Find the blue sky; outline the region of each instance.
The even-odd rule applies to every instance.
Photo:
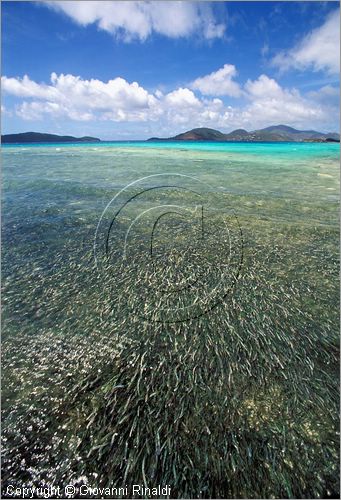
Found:
[[[273,124],[283,123],[297,127],[330,131],[339,130],[339,11],[337,2],[123,2],[57,1],[53,2],[2,2],[2,133],[12,133],[32,130],[44,132],[95,136],[105,139],[133,139],[172,135],[197,126],[206,126],[228,132],[236,128],[254,129]]]

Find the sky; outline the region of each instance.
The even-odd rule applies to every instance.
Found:
[[[6,2],[2,4],[2,134],[32,131],[80,136],[89,135],[106,140],[122,140],[145,139],[153,136],[168,137],[196,127],[208,127],[228,132],[238,128],[253,130],[276,124],[284,124],[301,129],[313,129],[325,132],[339,131],[339,2],[270,2],[235,2],[125,1],[78,1]]]

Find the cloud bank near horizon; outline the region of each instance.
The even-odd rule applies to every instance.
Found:
[[[235,75],[236,71],[232,65],[226,65],[215,73],[199,78],[193,83],[192,88],[180,87],[164,94],[159,90],[151,93],[137,82],[129,82],[119,76],[106,82],[96,79],[85,80],[78,76],[52,73],[49,84],[35,82],[26,75],[22,78],[14,78],[2,77],[2,86],[3,92],[24,100],[15,107],[15,113],[24,120],[42,120],[47,116],[83,122],[98,121],[127,122],[152,122],[166,130],[171,127],[204,126],[223,129],[259,127],[271,123],[283,123],[300,127],[311,127],[311,123],[327,124],[330,119],[330,113],[338,112],[334,101],[338,90],[330,86],[324,86],[318,91],[304,96],[296,89],[283,88],[276,80],[264,74],[255,80],[248,80],[242,87],[231,80],[231,75]],[[228,94],[242,94],[246,101],[244,105],[230,105],[214,95]],[[218,84],[215,75],[228,73],[227,78]],[[197,94],[191,89],[198,89]]]

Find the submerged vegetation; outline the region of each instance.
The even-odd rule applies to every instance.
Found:
[[[118,488],[138,484],[150,487],[170,485],[172,498],[334,498],[339,496],[338,475],[339,454],[338,417],[338,234],[331,210],[330,224],[313,220],[320,212],[307,203],[306,218],[301,218],[303,203],[293,204],[291,221],[285,215],[286,206],[277,197],[265,203],[261,216],[254,217],[253,197],[236,196],[232,199],[240,201],[238,219],[243,231],[243,267],[236,283],[223,300],[207,314],[178,323],[146,321],[138,306],[146,300],[146,263],[137,251],[121,269],[99,271],[94,264],[90,243],[97,218],[57,220],[58,231],[51,230],[47,253],[37,235],[45,229],[42,221],[16,232],[5,230],[4,272],[3,399],[3,497],[7,486],[83,485]],[[209,262],[215,243],[207,238],[205,259]],[[180,256],[174,254],[174,274]],[[153,298],[155,305],[160,298],[156,289]],[[192,259],[193,272],[197,270],[197,261]]]
[[[20,335],[11,335],[16,319],[7,321],[8,338],[4,343],[4,368],[8,377],[5,395],[4,444],[4,479],[19,484],[63,484],[72,482],[121,487],[127,484],[170,485],[172,497],[325,497],[337,494],[337,353],[338,349],[335,282],[336,262],[325,252],[319,258],[320,268],[318,281],[314,272],[314,241],[333,237],[333,230],[325,229],[299,228],[299,239],[294,239],[295,231],[282,227],[284,241],[273,244],[271,253],[265,257],[264,227],[259,242],[249,222],[246,260],[242,275],[233,294],[207,316],[179,324],[150,323],[121,309],[129,306],[129,287],[135,287],[139,280],[138,270],[134,267],[130,282],[124,281],[125,293],[112,294],[120,287],[117,275],[104,288],[95,269],[91,271],[82,263],[90,261],[91,255],[74,258],[66,265],[57,262],[50,273],[37,272],[29,290],[31,300],[15,305],[18,293],[12,280],[8,279],[7,306],[18,310],[23,326]],[[33,335],[29,326],[34,319],[37,330]],[[307,279],[300,277],[303,268]]]

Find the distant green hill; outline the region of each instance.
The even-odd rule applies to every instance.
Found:
[[[49,134],[33,132],[24,133],[1,135],[1,143],[55,143],[78,142],[100,142],[100,139],[92,137],[84,137],[78,138],[71,136],[61,136],[53,134]]]
[[[340,140],[339,134],[335,133],[323,133],[312,130],[307,130],[301,131],[285,125],[277,125],[249,132],[243,129],[238,129],[226,134],[214,129],[206,128],[196,128],[169,138],[152,138],[148,141],[211,141],[226,142],[230,141],[237,142],[299,142],[331,142]]]

